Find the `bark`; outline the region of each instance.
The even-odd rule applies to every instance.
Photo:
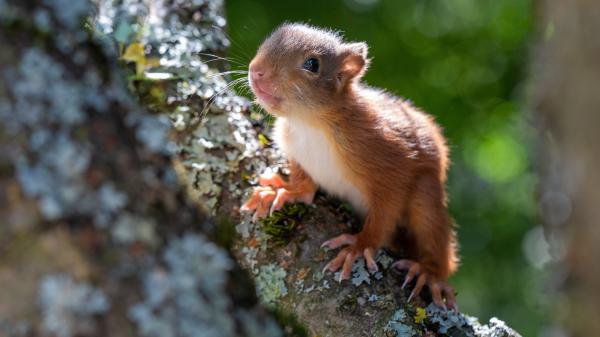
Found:
[[[226,69],[227,63],[219,63],[229,43],[223,32],[222,1],[97,1],[93,7],[86,1],[0,1],[0,128],[2,204],[0,214],[5,221],[0,238],[0,334],[15,336],[304,336],[307,329],[312,336],[409,336],[414,335],[519,336],[498,319],[482,326],[473,318],[420,303],[416,306],[405,302],[409,290],[400,290],[399,275],[388,267],[393,259],[382,253],[378,258],[382,273],[369,276],[360,263],[354,271],[352,281],[337,285],[333,276],[319,272],[334,253],[318,249],[323,240],[358,224],[344,204],[320,194],[314,207],[292,206],[259,224],[239,215],[238,209],[255,182],[257,173],[269,167],[285,171],[285,160],[264,140],[269,127],[264,117],[252,111],[248,102],[232,93],[217,68]],[[127,86],[136,94],[134,100]]]
[[[600,153],[596,147],[600,142],[598,128],[600,124],[598,81],[600,77],[600,47],[597,36],[600,26],[600,2],[580,0],[567,3],[556,1],[539,1],[539,26],[540,38],[535,54],[532,70],[535,88],[533,106],[540,125],[540,143],[543,147],[542,167],[542,186],[540,196],[541,213],[554,258],[557,262],[552,287],[560,293],[556,298],[557,316],[561,317],[567,331],[574,336],[593,336],[600,332],[600,322],[596,319],[600,314],[600,294],[598,287],[600,276],[597,259],[600,254],[600,233],[598,207],[600,179],[597,168],[600,163]]]
[[[187,196],[178,183],[172,163],[169,136],[169,122],[142,109],[129,93],[116,64],[117,55],[107,43],[101,43],[83,24],[94,10],[88,1],[0,1],[0,110],[2,154],[0,176],[2,232],[0,247],[0,336],[282,336],[282,330],[273,318],[258,306],[251,281],[227,252],[209,241],[219,238],[219,231]],[[210,8],[189,5],[177,8],[181,13],[168,13],[174,17],[185,14],[213,15]]]

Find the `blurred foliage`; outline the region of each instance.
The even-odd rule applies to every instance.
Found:
[[[544,323],[544,305],[540,290],[543,273],[539,268],[547,253],[539,230],[534,193],[537,178],[533,169],[532,134],[524,101],[525,87],[524,83],[529,37],[532,26],[532,4],[526,0],[463,0],[445,1],[423,0],[351,0],[305,1],[228,0],[226,6],[232,44],[229,56],[237,62],[247,64],[264,38],[278,25],[285,21],[300,21],[341,30],[347,39],[368,42],[373,63],[365,79],[368,83],[409,99],[417,105],[435,116],[444,129],[452,151],[452,162],[449,187],[451,213],[459,225],[462,265],[451,281],[458,291],[461,310],[485,320],[496,315],[526,336],[538,335]]]

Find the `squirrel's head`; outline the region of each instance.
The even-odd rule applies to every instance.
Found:
[[[329,107],[345,95],[349,87],[363,76],[369,64],[367,56],[368,45],[362,42],[344,42],[338,33],[303,24],[284,24],[275,30],[262,44],[249,66],[249,82],[257,102],[268,112],[277,115],[286,115],[290,113],[314,113]]]

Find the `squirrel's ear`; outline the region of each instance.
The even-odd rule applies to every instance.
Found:
[[[368,45],[363,42],[359,42],[355,43],[344,44],[341,54],[341,66],[338,75],[338,79],[341,83],[344,86],[354,79],[360,79],[366,71],[368,67],[369,61],[367,57],[368,49]]]

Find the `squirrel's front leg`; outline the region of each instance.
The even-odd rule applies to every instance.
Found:
[[[259,186],[255,188],[249,200],[242,206],[241,211],[254,211],[254,219],[262,218],[273,212],[282,208],[284,204],[289,203],[301,202],[307,204],[312,204],[317,188],[316,185],[308,174],[302,168],[296,161],[290,160],[289,164],[290,174],[287,182],[279,175],[271,172],[263,174],[259,177]]]

